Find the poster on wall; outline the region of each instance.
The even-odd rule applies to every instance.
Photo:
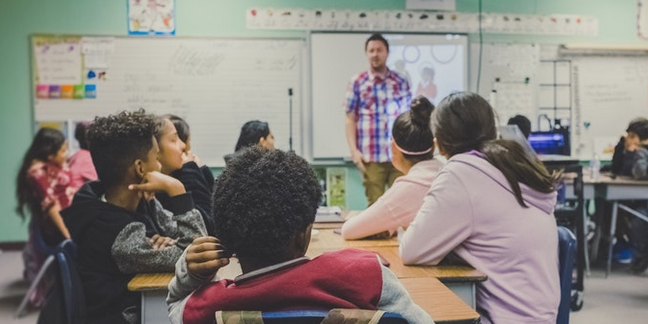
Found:
[[[648,0],[637,0],[637,28],[638,36],[644,39],[648,39]]]
[[[128,30],[129,35],[175,35],[175,0],[127,0]]]

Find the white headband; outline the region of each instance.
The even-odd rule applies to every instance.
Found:
[[[394,139],[392,137],[392,141],[397,149],[401,152],[408,155],[423,155],[432,151],[432,147],[428,148],[427,150],[416,152],[411,152],[403,149],[399,146],[398,145]]]

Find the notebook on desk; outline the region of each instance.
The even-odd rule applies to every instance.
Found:
[[[346,220],[341,216],[342,211],[340,207],[327,207],[323,206],[318,208],[315,219],[315,223],[342,223]]]

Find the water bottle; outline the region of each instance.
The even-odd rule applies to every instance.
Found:
[[[591,161],[590,162],[590,179],[593,181],[597,181],[599,177],[600,171],[600,161],[598,155],[594,155]]]

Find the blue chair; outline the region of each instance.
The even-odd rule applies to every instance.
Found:
[[[292,310],[288,311],[270,311],[262,312],[261,315],[264,324],[320,324],[326,318],[329,313],[329,311],[323,310]],[[409,324],[406,320],[398,314],[389,312],[385,312],[377,324]],[[333,321],[329,318],[327,323],[337,323],[337,321]],[[331,312],[335,312],[334,308]]]
[[[574,265],[576,249],[576,239],[573,233],[567,228],[563,226],[558,226],[559,256],[559,270],[561,295],[556,324],[569,324],[570,306],[571,302],[573,265]]]
[[[85,301],[83,289],[77,269],[76,258],[76,253],[77,247],[71,240],[67,240],[59,244],[53,256],[53,263],[56,264],[56,282],[49,294],[38,319],[38,323],[57,323],[80,324],[85,323]]]

